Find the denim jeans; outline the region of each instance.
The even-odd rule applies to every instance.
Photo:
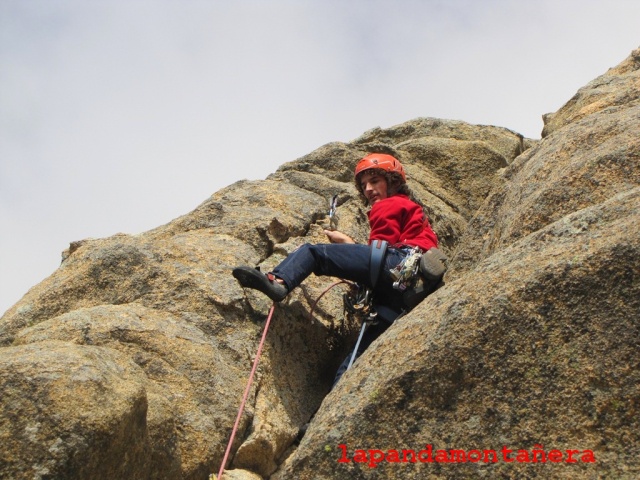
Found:
[[[367,245],[357,244],[304,244],[292,253],[271,272],[283,280],[290,291],[296,287],[311,274],[337,277],[371,287],[370,263],[371,247]],[[404,307],[402,299],[402,293],[393,288],[393,281],[389,272],[405,258],[406,252],[389,246],[374,292],[374,307],[378,313],[378,317],[381,321],[376,325],[368,327],[356,356],[357,357],[401,314]],[[335,384],[345,370],[351,356],[351,352],[336,374]]]
[[[283,280],[290,291],[299,285],[311,274],[337,277],[371,287],[370,263],[371,247],[363,244],[304,244],[293,252],[275,268],[272,273]],[[401,262],[407,253],[393,247],[388,247],[385,259],[374,293],[377,303],[396,309],[402,310],[403,306],[401,292],[394,290],[392,280],[389,271]],[[394,318],[390,318],[386,320],[392,322]]]

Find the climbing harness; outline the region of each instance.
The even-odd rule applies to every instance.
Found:
[[[384,240],[375,240],[371,243],[370,264],[370,276],[371,288],[375,289],[385,258],[388,246],[388,242]]]
[[[336,215],[337,203],[338,196],[339,195],[335,194],[330,202],[329,219],[329,228],[333,231],[337,230],[338,224],[338,220]]]
[[[264,328],[261,340],[258,347],[249,378],[233,428],[217,477],[209,476],[214,479],[221,480],[230,451],[245,407],[253,380],[259,361],[265,341],[267,333],[275,308],[276,303],[274,302],[269,312]]]
[[[373,307],[373,303],[372,290],[360,284],[353,284],[350,292],[343,295],[344,310],[346,314],[350,314],[362,319],[375,318],[377,315]]]
[[[377,284],[384,262],[388,246],[388,242],[383,240],[376,240],[371,243],[370,266],[370,278],[371,288],[358,284],[353,285],[349,294],[344,294],[343,299],[344,311],[346,315],[351,315],[360,320],[362,324],[355,346],[347,367],[347,370],[351,368],[356,358],[359,347],[365,332],[368,327],[375,324],[379,321],[377,312],[373,305],[373,290]]]
[[[431,293],[444,284],[441,282],[447,270],[447,257],[436,247],[430,249],[419,257],[418,266],[418,270],[413,280],[403,292],[403,301],[408,310],[411,310]]]
[[[419,247],[407,248],[407,253],[405,257],[397,266],[390,270],[390,275],[394,281],[393,288],[400,291],[404,291],[415,283],[419,268],[422,255],[422,251]]]

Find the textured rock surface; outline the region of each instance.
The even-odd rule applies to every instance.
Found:
[[[0,407],[0,438],[2,453],[2,478],[134,478],[153,472],[146,426],[147,402],[142,373],[130,359],[113,351],[99,347],[82,347],[65,342],[46,341],[24,346],[7,347],[0,357],[0,389],[2,396]]]
[[[640,98],[640,77],[638,73],[640,66],[640,48],[633,51],[630,56],[618,65],[580,89],[573,98],[568,101],[558,112],[544,116],[544,128],[541,136],[545,137],[564,126],[596,113],[601,112],[605,113],[609,108],[622,106],[637,105]]]
[[[638,282],[640,237],[637,229],[640,187],[597,206],[574,213],[533,234],[481,262],[471,274],[447,284],[389,330],[366,354],[327,398],[299,448],[276,478],[425,478],[431,474],[444,478],[508,477],[529,478],[532,464],[487,464],[463,463],[451,465],[381,463],[376,469],[356,463],[338,463],[341,443],[353,449],[423,449],[427,443],[439,449],[533,449],[537,443],[549,449],[593,449],[598,464],[550,464],[534,470],[541,478],[595,477],[595,471],[609,478],[638,476],[640,372],[638,361],[640,299]]]
[[[480,207],[456,249],[446,286],[432,295],[379,339],[326,399],[301,444],[276,475],[277,479],[364,478],[598,478],[637,478],[640,474],[640,280],[640,234],[637,226],[640,222],[640,112],[638,108],[638,65],[636,52],[621,65],[589,85],[604,85],[608,92],[593,91],[588,95],[602,100],[588,114],[572,115],[575,99],[555,115],[565,122],[534,147],[524,152],[502,172],[501,179]],[[523,463],[381,463],[375,468],[354,461],[341,463],[341,443],[350,449],[346,458],[354,460],[354,449],[425,449],[426,443],[443,450],[523,449],[531,452],[539,444],[545,451],[574,449],[594,451],[595,463]]]
[[[219,468],[270,304],[263,295],[241,290],[229,272],[236,264],[254,264],[267,270],[303,242],[322,242],[329,197],[338,193],[340,229],[364,242],[368,226],[351,180],[353,164],[368,151],[387,151],[401,157],[415,192],[428,205],[430,218],[452,263],[446,285],[380,337],[327,397],[335,370],[358,329],[342,319],[341,286],[327,292],[310,316],[311,305],[335,279],[311,277],[276,309],[258,373],[233,449],[228,478],[531,478],[636,478],[640,473],[640,388],[640,288],[639,284],[640,156],[639,66],[637,50],[619,66],[587,85],[557,113],[547,115],[543,141],[530,141],[507,129],[429,118],[416,119],[388,129],[372,129],[350,143],[331,143],[281,167],[264,181],[241,181],[216,193],[187,215],[146,233],[72,242],[58,271],[30,291],[0,319],[0,478],[131,478],[204,479]],[[399,463],[381,462],[375,469],[358,462],[340,463],[342,443],[352,456],[354,449],[468,449],[575,449],[593,451],[597,463]],[[298,430],[320,407],[299,447],[294,443]]]

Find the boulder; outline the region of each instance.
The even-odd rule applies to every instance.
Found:
[[[144,373],[129,357],[111,349],[94,346],[83,346],[52,340],[37,343],[3,348],[0,358],[0,446],[0,477],[5,478],[88,478],[102,479],[151,477],[166,463],[152,465],[147,426],[147,399]]]

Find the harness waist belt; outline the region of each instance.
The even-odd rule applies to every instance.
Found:
[[[375,240],[371,243],[370,272],[371,288],[375,289],[382,267],[388,246],[388,242],[384,240]]]

